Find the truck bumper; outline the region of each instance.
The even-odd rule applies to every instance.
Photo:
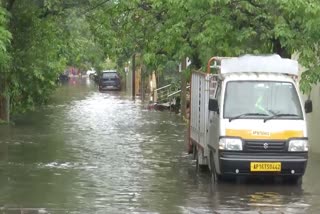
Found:
[[[308,154],[306,153],[298,153],[292,154],[288,153],[270,154],[247,154],[249,153],[243,154],[221,153],[219,159],[220,171],[222,175],[266,175],[289,176],[300,176],[304,175],[307,166]],[[259,163],[281,163],[281,170],[273,172],[271,171],[252,171],[250,166],[252,162]]]

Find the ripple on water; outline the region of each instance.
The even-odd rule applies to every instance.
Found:
[[[54,104],[32,116],[32,124],[28,119],[10,130],[5,130],[0,140],[0,144],[4,147],[0,155],[5,154],[1,162],[2,172],[0,179],[3,185],[0,189],[0,201],[4,204],[12,204],[16,202],[22,207],[47,207],[48,213],[57,213],[52,210],[63,207],[71,213],[209,213],[307,213],[312,207],[312,202],[316,207],[319,194],[313,199],[314,195],[294,187],[267,186],[263,183],[256,185],[228,183],[211,184],[209,173],[196,172],[195,163],[187,153],[184,141],[185,135],[185,125],[181,118],[168,112],[156,112],[144,110],[141,102],[133,102],[121,93],[102,93],[94,92],[86,87],[82,88],[74,85],[64,87],[58,104]],[[317,189],[315,184],[312,189]]]

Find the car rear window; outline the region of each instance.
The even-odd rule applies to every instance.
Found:
[[[109,72],[111,73],[103,73],[102,76],[103,79],[108,79],[113,80],[119,78],[118,74],[117,73],[113,73]]]

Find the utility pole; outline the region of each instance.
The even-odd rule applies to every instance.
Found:
[[[141,94],[141,99],[143,103],[145,98],[144,90],[145,84],[144,85],[144,80],[145,76],[144,76],[146,72],[145,69],[146,69],[144,65],[142,63],[141,68],[141,90],[140,88]]]
[[[184,118],[188,119],[186,117],[186,103],[187,105],[186,96],[186,92],[187,82],[185,74],[186,72],[186,58],[183,58],[181,64],[181,114]]]
[[[132,99],[135,100],[135,94],[136,96],[135,87],[135,80],[136,82],[135,78],[136,80],[135,75],[135,68],[136,70],[135,61],[135,56],[137,55],[133,54],[132,59]]]

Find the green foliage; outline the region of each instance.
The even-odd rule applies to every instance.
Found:
[[[117,66],[115,62],[109,58],[107,58],[104,62],[100,63],[102,64],[100,65],[103,70],[111,70],[116,69]]]
[[[104,40],[108,48],[109,54],[125,59],[130,57],[134,53],[141,53],[145,65],[153,69],[163,69],[169,60],[178,62],[183,58],[188,56],[192,61],[194,69],[205,67],[207,61],[212,55],[229,56],[236,56],[248,53],[260,54],[277,53],[284,57],[289,57],[296,52],[300,52],[300,62],[310,69],[302,77],[302,90],[306,92],[311,83],[319,82],[320,78],[317,73],[318,55],[317,46],[320,34],[318,25],[319,21],[320,7],[316,0],[299,0],[295,1],[273,0],[248,0],[244,1],[230,0],[213,0],[209,1],[201,0],[168,0],[164,1],[158,0],[149,0],[123,1],[119,0],[111,3],[106,7],[102,7],[94,13],[99,21],[99,27],[98,37],[107,39],[110,43]]]
[[[7,7],[8,12],[1,8],[0,13],[0,63],[2,67],[2,72],[6,72],[6,79],[0,83],[6,84],[6,92],[10,94],[12,113],[18,113],[33,109],[37,106],[47,102],[56,87],[56,82],[59,74],[63,72],[66,66],[74,66],[79,68],[85,70],[91,67],[98,67],[105,58],[104,52],[101,48],[100,44],[96,42],[94,37],[91,32],[91,26],[82,13],[90,6],[88,1],[79,0],[75,1],[69,0],[65,1],[59,0],[22,0],[18,1],[10,0],[3,0],[3,5]],[[6,24],[8,20],[8,32],[6,29]],[[8,49],[8,42],[12,41]],[[9,12],[10,16],[6,15]]]
[[[7,22],[8,24],[8,15],[4,9],[5,8],[0,7],[0,67],[1,73],[6,72],[9,66],[10,62],[10,56],[8,51],[8,47],[10,44],[10,43],[12,36],[8,29]]]
[[[188,57],[192,60],[191,68],[185,72],[187,77],[192,69],[204,68],[209,58],[214,55],[227,56],[236,56],[247,53],[263,54],[276,53],[288,58],[294,53],[299,53],[299,62],[308,69],[302,74],[301,89],[307,94],[312,85],[320,81],[319,66],[319,43],[320,29],[318,25],[320,21],[320,6],[316,0],[246,0],[242,1],[234,0],[111,0],[107,1],[95,0],[2,0],[3,6],[8,9],[0,8],[0,58],[1,72],[6,74],[5,83],[9,86],[7,90],[11,96],[13,112],[25,111],[46,102],[56,87],[55,81],[66,65],[75,66],[83,70],[94,67],[98,70],[113,68],[123,68],[135,53],[140,56],[136,63],[144,67],[144,73],[155,71],[163,76],[162,81],[167,82],[178,82],[177,66],[183,58]],[[106,62],[108,58],[113,60]]]
[[[12,11],[12,18],[11,22],[13,26],[11,29],[13,35],[12,52],[12,62],[13,66],[10,69],[10,80],[9,85],[13,111],[16,112],[20,112],[34,108],[38,104],[46,102],[55,87],[55,82],[59,73],[65,68],[66,59],[59,56],[63,42],[60,37],[62,31],[59,27],[57,17],[49,17],[45,20],[39,18],[40,11],[36,4],[32,4],[28,1],[20,1],[20,3],[15,5]]]
[[[67,64],[70,65],[75,66],[83,70],[87,70],[91,67],[98,67],[100,63],[104,60],[104,54],[100,44],[95,41],[95,37],[91,32],[91,27],[89,23],[84,16],[79,16],[78,11],[69,11],[65,18],[64,16],[65,21],[63,26],[62,26],[64,30],[63,34],[64,38],[63,39],[65,43],[64,51],[64,55],[68,60]]]

